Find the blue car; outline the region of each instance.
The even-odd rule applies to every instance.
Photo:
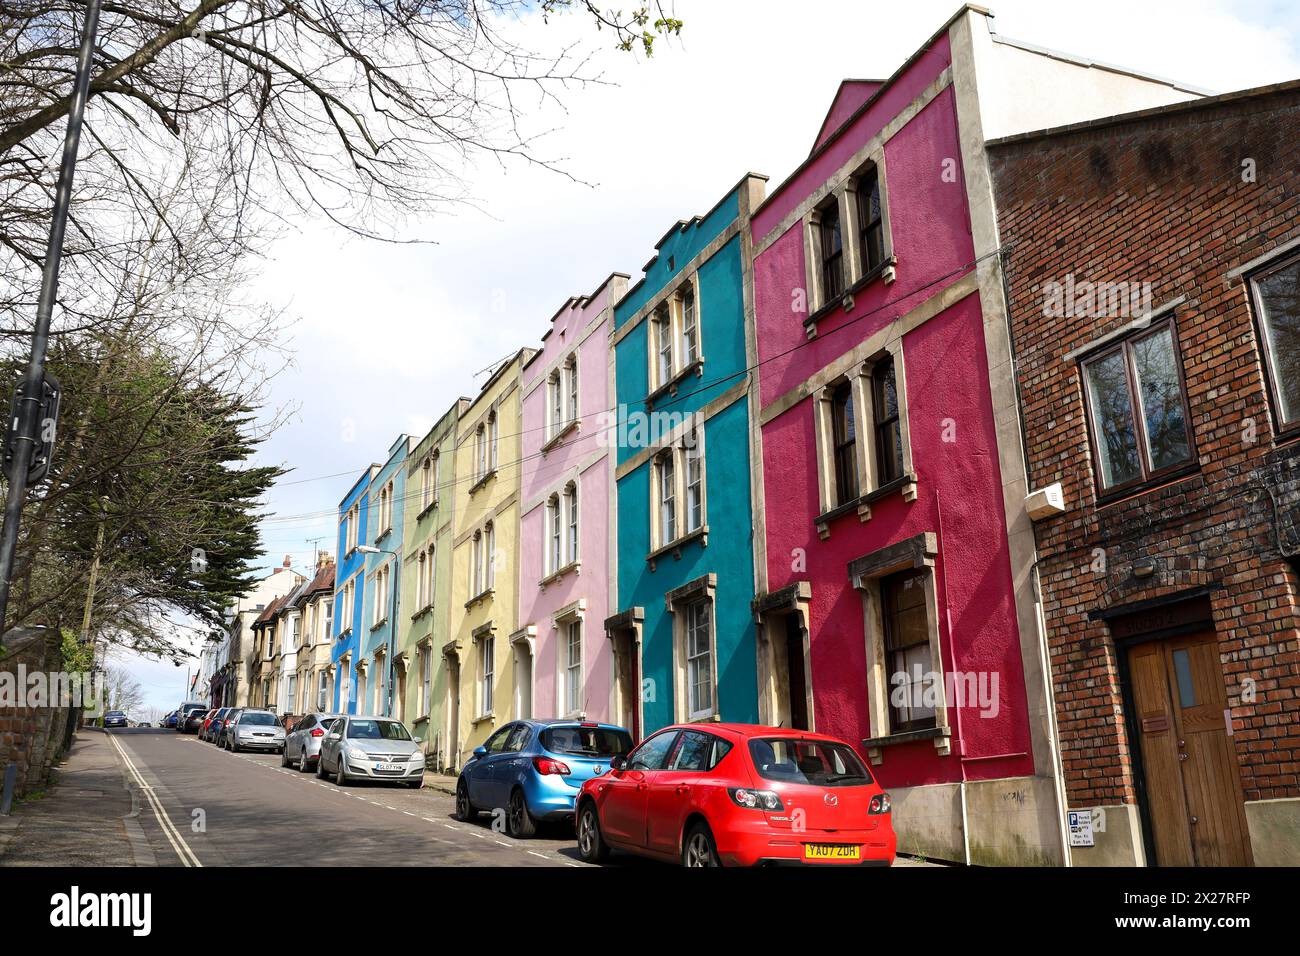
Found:
[[[161,723],[161,727],[168,729],[174,729],[176,726],[178,716],[177,712],[173,711],[165,716]]]
[[[575,799],[585,781],[608,771],[612,757],[628,755],[634,745],[630,733],[622,727],[594,722],[555,719],[514,721],[500,728],[481,746],[476,748],[459,775],[456,792],[455,815],[460,821],[472,821],[483,811],[504,811],[505,831],[514,838],[530,838],[536,831],[538,822],[573,821]]]
[[[103,725],[105,728],[112,727],[122,727],[124,728],[128,726],[128,719],[125,713],[121,711],[113,710],[105,713],[103,720]]]

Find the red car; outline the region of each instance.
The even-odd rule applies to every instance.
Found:
[[[851,745],[833,737],[803,731],[751,725],[717,723],[676,725],[655,733],[625,757],[612,758],[609,771],[585,781],[576,803],[579,853],[586,862],[602,862],[615,849],[692,866],[751,865],[780,863],[892,865],[897,850],[888,794],[881,789]]]

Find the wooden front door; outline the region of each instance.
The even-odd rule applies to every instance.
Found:
[[[1225,687],[1215,633],[1211,631],[1135,645],[1127,654],[1144,769],[1146,798],[1154,834],[1156,864],[1164,866],[1217,866],[1250,865],[1251,859],[1238,768],[1229,732]]]

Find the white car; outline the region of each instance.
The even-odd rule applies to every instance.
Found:
[[[276,715],[270,711],[250,710],[246,709],[239,714],[233,727],[228,730],[229,749],[235,752],[246,750],[258,750],[278,753],[282,751],[285,745],[285,732]]]
[[[419,744],[400,721],[389,718],[366,716],[348,716],[335,719],[322,741],[317,767],[317,775],[323,779],[333,772],[337,785],[342,786],[353,780],[364,779],[400,782],[414,788],[422,786],[425,767],[425,756]]]

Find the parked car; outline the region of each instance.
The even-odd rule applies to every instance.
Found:
[[[119,710],[110,710],[105,713],[103,720],[103,725],[105,728],[112,727],[129,727],[129,721],[125,713]]]
[[[227,712],[218,728],[210,734],[211,741],[219,747],[229,750],[230,733],[238,716],[246,708],[232,707]]]
[[[177,722],[178,712],[174,711],[167,714],[159,723],[159,727],[165,729],[175,729]]]
[[[315,767],[319,758],[322,740],[332,724],[340,715],[320,712],[311,712],[304,716],[287,736],[282,758],[282,766],[286,767],[296,765],[301,772],[307,772]]]
[[[213,740],[213,733],[219,725],[219,721],[230,708],[226,707],[212,709],[206,717],[198,733],[199,739],[209,741]]]
[[[285,733],[275,713],[265,710],[247,708],[240,711],[226,733],[226,748],[234,753],[246,750],[257,750],[275,752],[281,752],[285,743]]]
[[[528,838],[535,834],[538,822],[573,820],[575,800],[586,780],[604,773],[614,757],[626,756],[633,747],[632,737],[626,729],[614,725],[570,720],[520,720],[503,726],[475,751],[460,773],[457,784],[455,810],[457,818],[465,822],[477,818],[479,811],[504,809],[507,833],[516,838]]]
[[[322,739],[317,764],[317,775],[323,779],[333,772],[337,785],[344,786],[356,779],[384,780],[404,783],[415,788],[422,786],[425,767],[424,753],[405,726],[395,719],[369,716],[340,716],[335,719]]]
[[[196,733],[209,706],[201,702],[185,702],[178,710],[178,716],[176,728],[180,733]]]
[[[578,848],[583,861],[599,862],[615,849],[692,866],[748,865],[780,863],[892,865],[896,849],[889,795],[879,786],[850,744],[832,737],[790,729],[720,723],[675,725],[652,735],[625,758],[614,758],[609,772],[587,780],[578,799]]]

